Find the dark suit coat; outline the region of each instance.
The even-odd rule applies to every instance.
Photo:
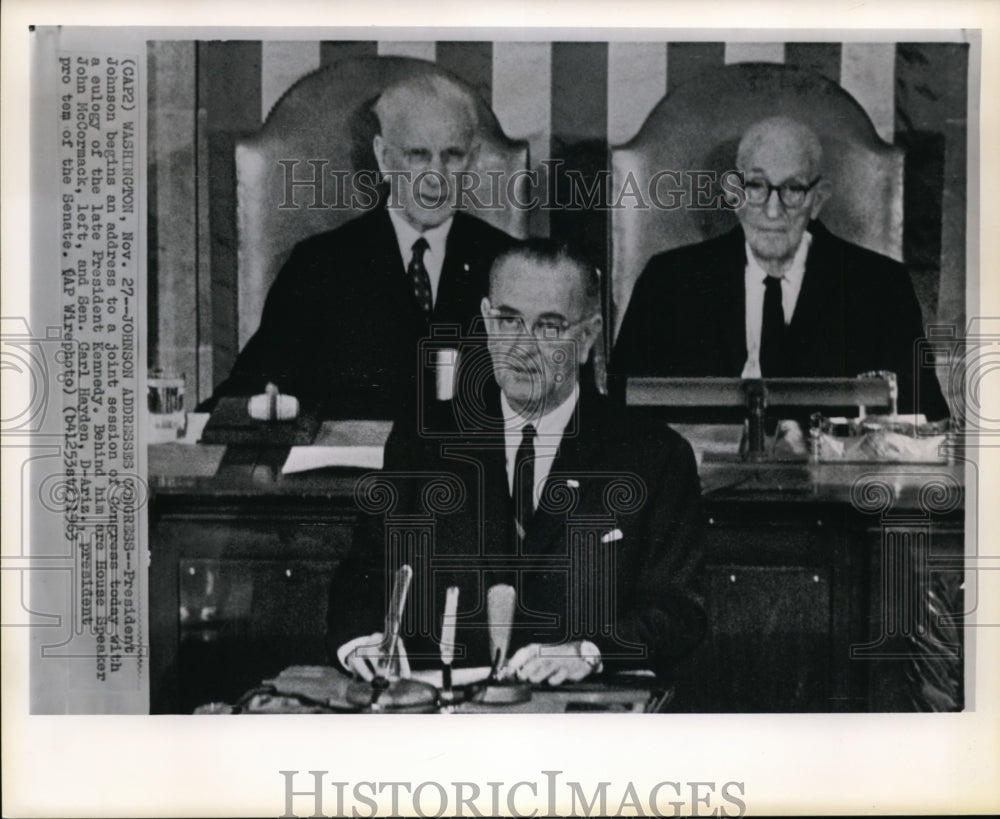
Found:
[[[394,418],[402,404],[412,398],[419,366],[419,341],[429,333],[414,294],[387,210],[379,207],[329,232],[308,238],[296,246],[269,291],[258,329],[240,354],[229,377],[216,390],[212,397],[259,394],[270,380],[284,393],[318,402],[325,417]],[[488,273],[494,257],[513,241],[510,236],[472,216],[458,212],[448,234],[445,255],[432,322],[437,325],[458,324],[464,331],[479,313],[481,298],[487,293]]]
[[[398,528],[434,527],[422,557],[389,557],[391,567],[409,561],[416,571],[402,628],[411,667],[437,666],[445,591],[452,583],[460,587],[457,667],[490,665],[486,610],[487,589],[498,581],[514,584],[519,598],[509,654],[527,643],[590,639],[600,647],[607,671],[629,667],[652,668],[663,676],[705,636],[706,620],[696,587],[701,561],[702,523],[699,480],[689,443],[663,424],[650,422],[587,391],[569,423],[519,555],[508,486],[503,435],[458,433],[429,442],[394,433],[387,448],[385,480],[398,498],[389,515],[372,514],[359,526],[351,553],[339,566],[330,590],[327,643],[331,659],[345,641],[382,630],[392,571],[386,572],[387,544],[398,542]],[[499,401],[491,399],[498,418]],[[582,595],[590,605],[577,603]]]
[[[915,374],[915,341],[924,336],[921,311],[905,268],[900,263],[835,237],[817,221],[809,225],[812,238],[801,288],[786,338],[787,376],[853,377],[862,372],[881,369],[894,370],[898,378],[900,413],[924,411],[930,420],[945,417],[949,413],[932,367],[925,365],[919,370],[919,393]],[[745,238],[740,227],[720,237],[653,256],[636,284],[615,347],[610,368],[620,386],[622,376],[740,376],[747,357],[745,338]]]

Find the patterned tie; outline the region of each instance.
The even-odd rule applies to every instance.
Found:
[[[429,247],[428,242],[424,237],[419,237],[412,246],[413,253],[407,269],[414,290],[414,294],[426,320],[429,322],[433,309],[432,291],[429,275],[423,261],[424,254]]]
[[[528,525],[533,514],[535,473],[534,439],[537,433],[533,425],[526,424],[523,429],[521,442],[516,453],[514,470],[513,491],[513,499],[515,503],[515,514],[519,538],[523,540],[526,534]]]
[[[767,378],[784,375],[783,350],[783,338],[785,330],[784,311],[783,313],[781,278],[768,275],[764,279],[765,293],[763,308],[760,353],[760,364],[762,377]]]

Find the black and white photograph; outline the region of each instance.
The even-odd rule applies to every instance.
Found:
[[[963,637],[964,457],[950,421],[964,419],[957,333],[965,328],[965,238],[969,43],[356,41],[262,41],[158,41],[149,43],[148,262],[148,365],[177,380],[203,431],[151,448],[151,710],[186,713],[217,701],[231,706],[268,679],[285,695],[279,675],[292,666],[326,666],[334,711],[355,676],[351,705],[391,707],[369,684],[405,658],[412,673],[479,669],[488,688],[452,691],[458,711],[496,696],[526,700],[517,710],[621,707],[620,685],[634,689],[634,706],[724,712],[962,711],[965,699]],[[381,476],[356,462],[383,443]],[[442,708],[437,685],[418,700],[402,707]],[[238,706],[278,708],[269,692]],[[605,704],[593,686],[613,689]]]
[[[997,606],[989,470],[1000,306],[989,294],[995,120],[996,9],[985,2],[917,24],[911,2],[896,23],[781,20],[676,22],[641,5],[594,25],[563,11],[523,29],[474,21],[431,27],[403,13],[366,26],[363,12],[277,24],[254,3],[246,18],[36,24],[19,34],[27,59],[22,251],[31,289],[22,311],[7,295],[11,250],[4,257],[4,686],[24,727],[47,725],[34,741],[51,750],[59,723],[76,725],[74,743],[120,748],[121,791],[82,786],[77,797],[19,793],[10,815],[230,812],[240,815],[711,815],[984,811],[996,807],[994,720]],[[135,801],[151,761],[170,768],[169,808]]]

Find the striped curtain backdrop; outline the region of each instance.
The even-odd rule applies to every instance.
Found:
[[[274,103],[301,75],[349,56],[401,54],[437,62],[472,84],[492,107],[508,136],[529,141],[533,166],[553,158],[580,172],[586,184],[609,167],[609,147],[631,139],[659,98],[706,68],[736,62],[776,62],[812,69],[843,86],[865,108],[882,138],[905,148],[904,252],[927,322],[964,326],[968,46],[963,43],[776,42],[405,42],[349,41],[311,42],[151,42],[149,46],[149,210],[150,364],[187,375],[189,396],[202,400],[228,372],[237,353],[234,145],[237,139],[258,129]],[[531,214],[531,233],[575,240],[603,270],[608,268],[608,211],[550,211]]]

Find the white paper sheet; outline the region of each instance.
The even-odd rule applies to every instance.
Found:
[[[283,475],[330,467],[346,467],[370,469],[379,469],[383,468],[385,444],[393,425],[389,421],[346,420],[324,422],[313,445],[292,447],[282,469]]]

